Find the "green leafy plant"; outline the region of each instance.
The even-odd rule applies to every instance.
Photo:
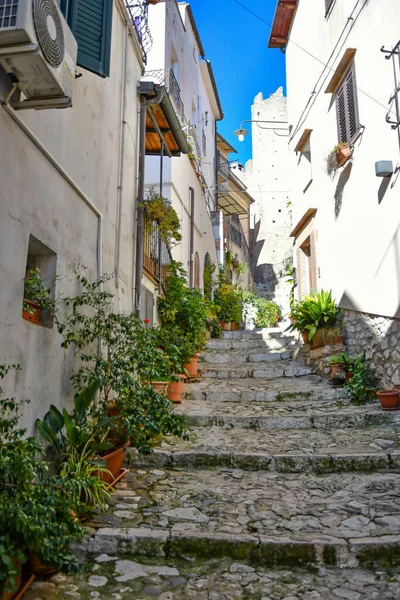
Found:
[[[218,308],[218,318],[226,322],[233,322],[237,324],[240,324],[242,320],[242,290],[239,288],[230,284],[223,283],[216,292],[215,297],[215,303]]]
[[[157,193],[152,186],[150,187],[146,195],[145,201],[143,205],[146,217],[151,221],[157,222],[159,229],[160,238],[166,243],[168,247],[183,240],[180,231],[181,225],[177,214],[172,206],[170,201]]]
[[[156,441],[156,433],[160,436],[170,433],[181,435],[184,430],[184,418],[173,414],[172,404],[154,391],[149,383],[167,375],[172,376],[178,353],[176,349],[171,348],[169,353],[161,345],[156,331],[146,327],[132,313],[117,314],[112,311],[112,294],[98,291],[98,282],[90,282],[85,275],[78,273],[78,280],[83,290],[77,297],[65,299],[67,312],[59,328],[64,338],[63,347],[74,346],[82,365],[72,379],[79,392],[99,381],[99,399],[89,412],[90,419],[95,427],[96,442],[101,445],[105,428],[107,428],[107,443],[122,445],[128,441],[141,451],[148,451]],[[108,414],[112,403],[119,413],[110,424]],[[102,347],[97,347],[100,338]]]
[[[20,402],[4,397],[0,402],[0,528],[2,533],[0,539],[0,593],[4,590],[6,582],[9,590],[14,585],[16,573],[16,558],[25,563],[28,551],[34,553],[42,563],[60,568],[65,572],[76,572],[79,567],[77,559],[70,549],[71,541],[82,538],[83,530],[79,522],[75,520],[71,512],[79,510],[80,504],[67,496],[66,491],[57,477],[49,477],[47,473],[47,463],[40,459],[41,448],[34,438],[26,436],[26,430],[18,426],[21,409],[27,401]],[[3,365],[0,369],[0,378],[4,377],[11,367]]]
[[[293,331],[307,332],[309,341],[311,341],[317,330],[332,328],[338,326],[340,321],[341,313],[332,297],[331,291],[328,292],[323,290],[308,296],[303,300],[296,302],[290,313],[292,323],[286,330]]]
[[[244,309],[245,315],[249,314],[251,307],[255,307],[257,310],[255,321],[255,325],[262,328],[271,327],[277,323],[282,315],[279,307],[275,302],[266,300],[266,299],[258,296],[252,292],[244,291],[243,296]]]
[[[346,373],[352,373],[360,361],[360,356],[350,356],[343,352],[330,356],[329,363],[335,365],[341,366]]]
[[[205,298],[210,301],[212,300],[213,278],[216,269],[216,265],[213,263],[205,264],[203,276],[204,288],[204,292]]]
[[[347,380],[344,386],[344,389],[346,393],[352,400],[355,404],[363,404],[368,401],[376,399],[376,392],[378,388],[378,382],[375,369],[368,363],[363,362],[361,359],[358,359],[353,368],[353,374],[351,378]]]
[[[24,295],[23,310],[29,312],[33,312],[32,307],[25,301],[28,300],[38,305],[41,309],[53,312],[55,308],[55,302],[50,295],[51,290],[46,287],[40,276],[40,270],[36,268],[28,271],[27,275],[24,282]]]

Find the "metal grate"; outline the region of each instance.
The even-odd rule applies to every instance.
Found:
[[[54,67],[58,67],[62,62],[64,58],[65,49],[63,28],[58,8],[53,0],[34,0],[33,7],[33,18],[36,32],[40,47],[47,62]]]
[[[0,29],[5,28],[11,27],[15,27],[16,25],[18,6],[19,0],[0,0]]]
[[[166,87],[167,92],[171,95],[175,103],[178,113],[182,120],[184,119],[184,105],[181,97],[181,93],[179,85],[174,73],[172,69],[157,69],[159,70],[145,71],[145,78],[153,78],[155,82]]]

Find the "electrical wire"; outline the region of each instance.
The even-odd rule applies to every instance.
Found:
[[[343,74],[330,67],[326,63],[310,52],[291,38],[286,42],[291,43],[300,49],[308,55],[324,66],[324,70],[318,79],[314,87],[315,89],[324,73],[325,69],[329,69],[332,73],[341,75]],[[272,31],[272,25],[259,15],[238,0],[232,0],[249,13],[266,25]],[[357,90],[366,96],[388,112],[388,106],[383,104],[378,100],[357,86],[356,85]],[[349,17],[345,27],[328,61],[332,58],[332,55],[335,51],[346,28],[352,17]],[[299,120],[300,121],[313,97],[317,93],[313,91]],[[352,15],[360,2],[360,0],[358,0],[357,3],[352,12]],[[365,0],[362,7],[363,9],[368,0]],[[291,140],[294,137],[295,133],[292,133]]]

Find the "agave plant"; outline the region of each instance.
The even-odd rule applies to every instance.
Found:
[[[290,313],[292,323],[287,329],[291,331],[307,331],[309,341],[311,341],[317,330],[333,327],[337,326],[340,320],[341,313],[332,296],[331,291],[322,291],[315,293],[296,303]]]

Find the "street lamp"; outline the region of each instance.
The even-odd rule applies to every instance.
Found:
[[[235,131],[234,135],[238,137],[238,142],[243,142],[245,137],[248,133],[248,130],[244,129],[243,126],[244,123],[264,123],[277,124],[281,125],[282,124],[286,125],[286,127],[272,127],[262,128],[260,129],[282,130],[286,130],[288,129],[287,125],[289,124],[285,121],[280,121],[258,120],[243,120],[240,125],[240,128]]]

